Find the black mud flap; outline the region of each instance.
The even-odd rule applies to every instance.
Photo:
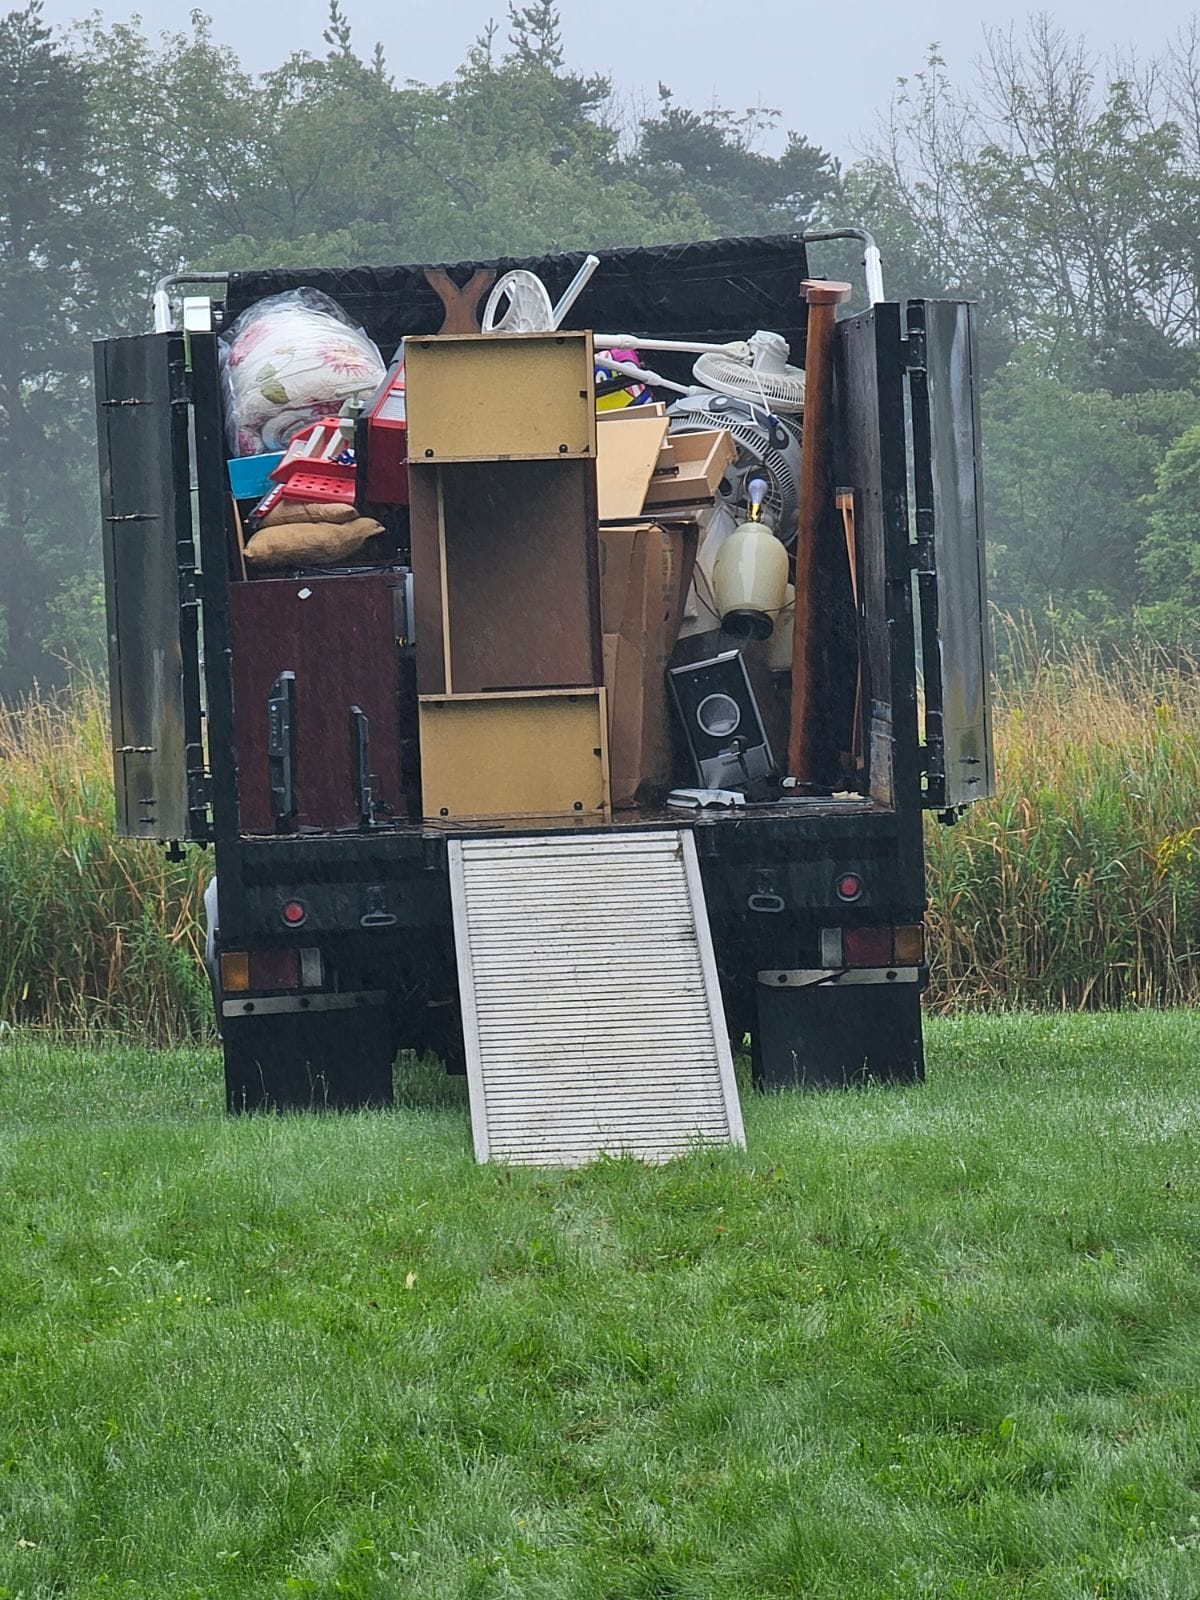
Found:
[[[351,1012],[342,1010],[285,1013],[224,1019],[222,1029],[227,1109],[232,1113],[261,1110],[345,1110],[390,1106],[393,1099],[393,1043],[387,1008],[373,1005]]]
[[[880,982],[847,986],[826,983],[777,987],[757,983],[757,1024],[753,1036],[752,1067],[756,1087],[768,1089],[787,1087],[834,1088],[871,1082],[912,1083],[924,1080],[924,1064],[919,985]]]

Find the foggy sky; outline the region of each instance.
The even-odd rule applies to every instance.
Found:
[[[1027,11],[960,0],[911,0],[906,4],[770,0],[561,0],[562,33],[569,66],[609,74],[631,110],[654,102],[657,81],[665,80],[680,102],[700,108],[714,102],[738,109],[760,103],[781,110],[783,128],[794,128],[844,160],[851,160],[890,96],[897,77],[919,70],[929,43],[939,41],[952,76],[962,82],[981,46],[983,26],[1023,26]],[[505,19],[507,0],[392,0],[342,0],[361,55],[382,40],[393,76],[437,83],[451,75],[490,17]],[[321,53],[327,0],[292,0],[285,6],[233,0],[196,0],[213,18],[216,38],[234,45],[250,70],[276,66],[291,48]],[[1167,0],[1145,0],[1134,10],[1113,0],[1063,0],[1043,8],[1071,32],[1082,32],[1099,54],[1136,45],[1150,54],[1190,18],[1192,6]],[[137,10],[150,33],[185,27],[192,5],[163,0],[99,0],[97,7],[108,21],[125,20]],[[89,0],[45,0],[44,17],[60,26],[92,9]]]

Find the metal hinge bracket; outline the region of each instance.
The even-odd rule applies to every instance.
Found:
[[[924,328],[910,329],[909,335],[901,340],[901,358],[904,366],[908,372],[924,372],[926,368],[926,337]]]

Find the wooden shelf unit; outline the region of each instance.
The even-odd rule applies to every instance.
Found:
[[[556,333],[449,335],[407,340],[405,347],[409,463],[596,458],[596,432],[593,347],[590,333]]]
[[[522,817],[606,821],[610,815],[607,719],[604,688],[585,690],[518,691],[506,694],[422,696],[418,702],[424,815],[441,820]]]
[[[427,817],[608,816],[610,802],[604,706],[596,495],[596,426],[591,335],[565,334],[444,336],[410,341],[405,346],[409,426],[410,521],[422,759],[423,812]]]

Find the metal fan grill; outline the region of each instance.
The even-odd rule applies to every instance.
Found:
[[[764,472],[768,482],[768,493],[763,503],[764,518],[785,544],[790,545],[796,536],[801,437],[799,416],[781,417],[735,396],[707,391],[694,393],[674,402],[669,409],[671,433],[705,431],[718,428],[730,433],[738,447],[737,460],[723,479],[720,491],[722,499],[734,505],[745,499],[744,484],[751,473]]]

